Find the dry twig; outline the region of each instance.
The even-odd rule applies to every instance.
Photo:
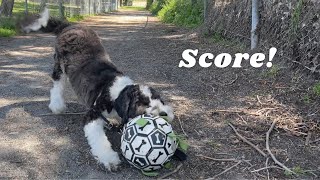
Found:
[[[263,170],[267,170],[272,168],[277,169],[281,169],[282,171],[282,168],[277,166],[268,166],[258,169],[250,171],[253,173],[254,172],[258,172]]]
[[[260,114],[255,113],[247,112],[236,110],[225,110],[221,109],[223,110],[214,110],[214,112],[218,112],[229,113],[236,113],[240,114],[238,113],[242,114],[246,114],[256,116],[260,116]]]
[[[199,157],[212,160],[215,161],[229,161],[238,162],[238,160],[233,158],[229,159],[219,159],[206,156],[202,155],[197,155],[195,156]]]
[[[222,86],[227,86],[233,84],[235,81],[236,83],[237,78],[238,80],[238,76],[237,73],[235,79],[228,83],[221,83]]]
[[[230,167],[218,174],[211,178],[207,178],[206,180],[210,180],[214,179],[223,174],[229,171],[240,164],[242,161],[238,161],[237,163]]]
[[[37,116],[48,116],[63,115],[82,115],[88,113],[86,112],[80,112],[76,113],[63,113],[55,114],[51,113],[45,114],[40,114]]]
[[[235,133],[241,140],[249,145],[259,152],[262,156],[266,157],[267,155],[260,149],[255,145],[249,141],[244,137],[240,134],[238,132],[235,128],[231,123],[228,123],[228,125],[232,128]]]
[[[180,163],[177,167],[177,168],[173,170],[173,171],[168,173],[164,175],[157,179],[162,179],[166,178],[179,171],[179,170],[182,166],[184,164]]]
[[[269,140],[270,134],[272,131],[277,121],[275,119],[272,124],[266,134],[266,148],[269,154],[275,163],[284,169],[284,170],[289,172],[293,174],[297,174],[294,172],[283,164],[277,160],[273,153],[271,152],[269,144]]]
[[[311,131],[308,131],[305,143],[305,146],[309,146],[310,145]]]
[[[186,137],[188,137],[188,136],[185,131],[183,127],[179,116],[177,116],[180,126],[182,130]]]

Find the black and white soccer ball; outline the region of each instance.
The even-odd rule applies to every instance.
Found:
[[[121,139],[121,150],[123,155],[131,165],[135,167],[144,171],[151,171],[162,168],[165,163],[169,161],[174,154],[178,146],[176,137],[175,137],[171,126],[164,118],[151,116],[152,115],[139,115],[139,116],[129,121],[124,128],[124,130]]]

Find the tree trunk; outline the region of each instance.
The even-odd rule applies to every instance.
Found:
[[[8,16],[12,16],[12,12],[14,4],[14,0],[2,0],[2,2],[0,8],[0,15]]]

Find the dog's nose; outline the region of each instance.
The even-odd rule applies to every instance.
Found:
[[[167,113],[165,112],[160,112],[159,115],[162,116],[167,116]]]

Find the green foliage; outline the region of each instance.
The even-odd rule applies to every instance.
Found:
[[[0,37],[10,37],[16,35],[16,31],[11,29],[1,28],[0,29]]]
[[[140,11],[144,11],[147,9],[145,7],[133,6],[122,6],[121,9],[126,10]]]
[[[228,47],[232,47],[236,49],[237,51],[241,52],[245,50],[246,48],[244,44],[238,40],[234,39],[228,39],[223,36],[221,32],[220,34],[221,31],[216,31],[211,34],[207,33],[205,33],[205,36],[208,37],[209,41],[214,43],[219,44],[222,46]]]
[[[10,37],[16,35],[16,20],[15,18],[5,17],[1,17],[0,20],[0,37]]]
[[[142,118],[136,121],[137,126],[138,124],[140,127],[144,127],[148,122],[148,120]]]
[[[294,39],[296,38],[297,34],[300,21],[300,16],[302,12],[303,4],[303,0],[299,0],[298,4],[297,5],[294,10],[291,20],[290,24],[291,26],[291,39],[295,40]]]
[[[160,173],[153,171],[145,171],[141,170],[142,174],[144,174],[146,176],[152,177],[160,175],[158,174]]]
[[[173,132],[172,132],[168,134],[168,137],[176,139],[178,144],[178,148],[184,152],[186,153],[189,146],[188,142],[187,141],[184,136],[178,135],[177,135]]]
[[[303,96],[303,102],[307,104],[310,104],[311,103],[311,99],[309,95],[307,94]]]
[[[268,73],[267,71],[267,76],[273,78],[274,78],[279,74],[280,70],[280,68],[278,66],[274,65],[269,69]]]
[[[85,16],[81,15],[74,15],[76,16],[69,17],[66,19],[70,22],[77,22],[81,21],[85,19]]]
[[[306,171],[299,166],[296,166],[291,169],[292,171],[293,172],[287,171],[284,172],[285,176],[290,177],[294,175],[294,174],[297,175],[305,175],[306,173]]]
[[[153,2],[149,9],[150,11],[153,15],[157,15],[158,13],[163,7],[166,3],[166,0],[158,0],[154,2]]]
[[[312,89],[314,94],[318,97],[320,97],[320,83],[316,83],[313,87]]]
[[[161,10],[158,13],[159,18],[164,22],[167,23],[173,23],[179,26],[189,27],[191,28],[199,26],[203,21],[203,4],[199,2],[198,2],[194,4],[189,0],[168,0],[163,6]]]
[[[166,162],[164,165],[164,168],[169,169],[171,169],[173,166],[174,165],[170,162]]]

